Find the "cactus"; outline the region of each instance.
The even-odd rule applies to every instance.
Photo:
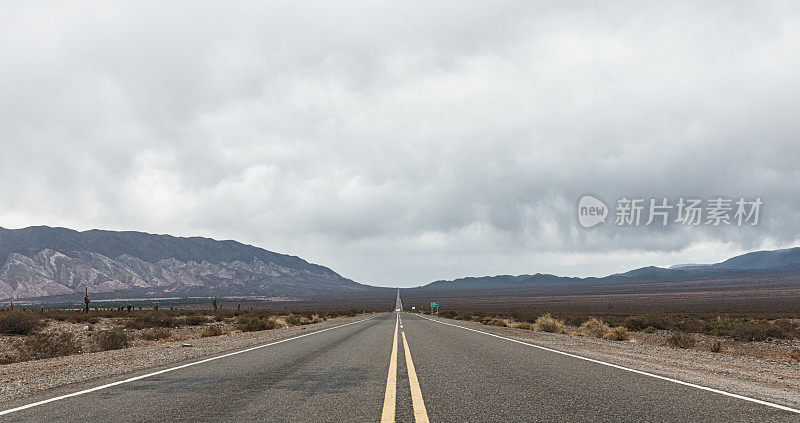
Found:
[[[84,313],[88,315],[89,309],[90,298],[88,295],[88,287],[89,286],[85,287],[84,307]]]
[[[237,312],[240,311],[241,311],[241,303],[237,303]]]
[[[216,311],[218,307],[218,305],[216,297],[214,297],[212,301],[213,310]]]
[[[10,311],[13,311],[14,309],[14,304],[12,300],[10,303]]]

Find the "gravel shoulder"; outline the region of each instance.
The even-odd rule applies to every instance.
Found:
[[[695,350],[677,349],[638,342],[634,333],[630,342],[623,342],[565,334],[557,334],[505,327],[489,326],[474,322],[426,316],[436,320],[531,343],[556,350],[573,354],[708,387],[800,409],[800,365],[796,363]]]
[[[37,397],[46,391],[101,379],[106,379],[172,364],[185,362],[238,350],[253,346],[289,338],[303,334],[373,317],[362,315],[354,317],[336,317],[317,323],[256,332],[239,332],[219,336],[144,345],[136,345],[125,349],[81,354],[55,358],[0,365],[0,409],[7,409],[30,402],[29,398]]]

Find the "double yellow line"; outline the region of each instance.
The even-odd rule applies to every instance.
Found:
[[[398,342],[399,313],[397,313],[396,322],[393,339],[393,345],[391,354],[383,407],[381,423],[393,423],[395,420],[396,396]],[[416,423],[429,423],[429,421],[423,399],[408,343],[404,332],[402,332],[402,336],[407,370],[408,372],[414,415]]]

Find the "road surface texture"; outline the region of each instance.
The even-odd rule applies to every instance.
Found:
[[[432,320],[414,313],[383,313],[364,320],[241,351],[174,366],[169,366],[105,381],[63,387],[37,395],[20,408],[0,411],[0,421],[181,421],[364,422],[386,421],[409,422],[455,422],[652,421],[799,422],[800,416],[796,410],[711,391],[535,347],[528,344]]]

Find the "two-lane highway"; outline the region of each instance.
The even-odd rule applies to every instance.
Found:
[[[797,411],[765,404],[618,368],[541,348],[410,313],[383,313],[361,321],[210,359],[123,377],[117,380],[68,387],[49,393],[21,409],[2,412],[1,421],[277,421],[318,422],[322,421],[475,422],[512,421],[746,421],[800,421]]]

